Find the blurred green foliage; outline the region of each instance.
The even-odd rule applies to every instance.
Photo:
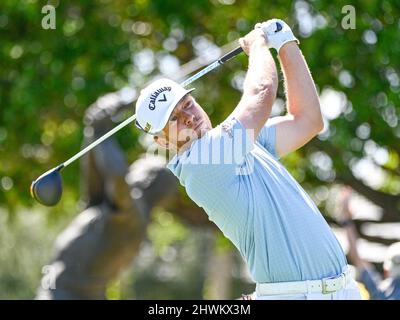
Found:
[[[328,193],[322,189],[336,182],[350,183],[387,211],[400,214],[399,144],[400,54],[399,30],[400,3],[395,0],[346,1],[342,0],[287,1],[279,0],[273,2],[228,0],[172,1],[157,0],[28,1],[2,0],[0,6],[0,206],[4,208],[7,217],[2,220],[1,245],[12,242],[12,234],[4,231],[6,223],[14,233],[25,232],[11,224],[18,210],[38,210],[37,206],[29,196],[29,183],[42,173],[67,159],[80,149],[83,128],[82,119],[86,108],[101,95],[128,86],[138,90],[163,68],[165,61],[175,61],[180,65],[207,51],[207,45],[221,46],[236,39],[251,30],[256,22],[275,17],[283,18],[291,25],[301,41],[301,47],[322,97],[323,109],[330,121],[326,131],[306,146],[283,160],[295,177],[311,194],[323,210]],[[195,96],[210,115],[215,125],[230,113],[240,98],[240,82],[246,69],[247,59],[243,54],[195,83]],[[76,163],[63,172],[65,191],[60,205],[51,209],[39,208],[44,212],[51,213],[51,219],[78,212],[77,202],[79,198],[79,167]],[[118,133],[118,137],[131,162],[142,150],[138,141],[139,133],[133,126]],[[177,229],[157,242],[157,236],[168,217],[166,212],[149,231],[161,249],[165,244],[163,240],[173,242],[185,236],[185,228],[174,224]],[[56,7],[56,30],[46,30],[41,27],[43,15],[40,10],[47,3]],[[346,5],[353,5],[356,11],[356,29],[345,30],[341,24],[344,14],[341,9]],[[35,233],[26,233],[16,245],[20,255],[35,243]],[[36,268],[45,260],[37,250],[27,250],[29,259]],[[10,258],[11,251],[2,248],[0,258],[24,264],[18,257]],[[370,182],[372,169],[380,174],[380,178]],[[28,278],[32,280],[38,269],[26,270]],[[16,287],[21,280],[17,273],[12,280]],[[33,291],[29,288],[19,296],[28,297]],[[283,85],[278,95],[284,99]]]
[[[55,238],[71,217],[70,215],[64,216],[55,223],[50,220],[42,211],[22,210],[12,216],[12,220],[4,209],[0,209],[0,300],[5,299],[32,299],[35,295],[36,290],[40,284],[40,279],[42,275],[42,267],[49,263],[51,256]]]

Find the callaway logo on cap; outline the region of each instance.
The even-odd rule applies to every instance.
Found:
[[[141,91],[140,95],[136,103],[136,123],[139,128],[151,134],[155,134],[161,131],[166,125],[171,114],[175,107],[184,96],[195,89],[191,89],[187,90],[174,81],[163,78],[155,81]]]
[[[149,108],[150,110],[154,110],[155,108],[155,103],[156,101],[161,102],[168,102],[166,98],[166,96],[164,92],[163,97],[158,100],[157,99],[159,95],[165,91],[171,91],[171,87],[164,87],[159,89],[158,89],[153,93],[151,94],[150,99]]]

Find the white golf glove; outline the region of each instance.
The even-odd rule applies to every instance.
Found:
[[[299,40],[295,37],[291,29],[283,20],[277,19],[272,19],[265,22],[256,24],[254,28],[261,28],[265,36],[268,47],[276,49],[278,53],[281,47],[286,43],[292,41],[296,41],[299,45]]]

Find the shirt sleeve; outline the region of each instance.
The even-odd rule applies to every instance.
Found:
[[[276,150],[276,125],[273,124],[269,121],[268,120],[261,130],[256,140],[259,144],[263,147],[271,154],[277,159],[279,159],[279,156]]]

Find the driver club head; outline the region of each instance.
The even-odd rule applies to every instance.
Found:
[[[62,179],[60,171],[63,167],[63,164],[57,167],[50,170],[43,174],[31,183],[30,190],[31,196],[40,203],[47,206],[53,206],[57,204],[61,198],[62,194]]]

